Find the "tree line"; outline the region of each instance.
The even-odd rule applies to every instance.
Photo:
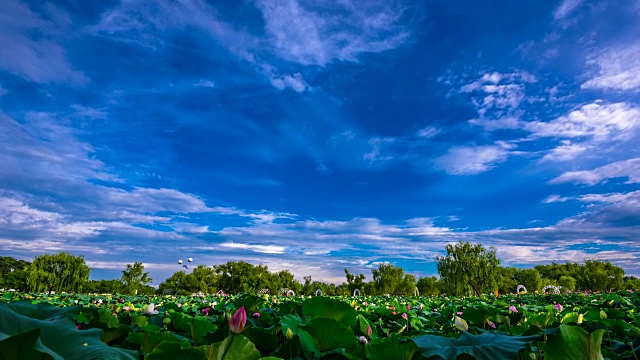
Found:
[[[366,274],[354,274],[344,268],[346,282],[335,284],[312,280],[312,276],[306,276],[299,282],[289,270],[270,272],[266,265],[254,265],[244,261],[232,261],[212,266],[198,265],[191,272],[177,271],[159,285],[157,290],[149,285],[153,280],[140,262],[126,265],[119,279],[89,281],[90,270],[82,257],[65,252],[37,256],[31,263],[9,257],[0,257],[0,288],[10,288],[27,292],[65,292],[147,294],[151,293],[185,295],[196,293],[214,293],[221,290],[226,293],[254,293],[267,292],[273,295],[288,289],[297,294],[312,295],[319,289],[324,295],[341,295],[352,294],[357,288],[361,294],[374,295],[392,294],[413,295],[417,290],[420,295],[438,295],[465,296],[492,293],[514,293],[518,285],[524,285],[529,292],[541,291],[545,286],[559,286],[565,291],[587,290],[600,291],[614,291],[640,288],[640,279],[633,276],[625,276],[625,270],[607,261],[587,260],[581,264],[572,262],[537,265],[532,268],[521,268],[502,266],[493,248],[486,248],[481,244],[461,242],[446,245],[446,255],[436,257],[438,276],[418,277],[406,273],[403,268],[388,263],[380,264],[371,271],[371,281],[366,281]]]

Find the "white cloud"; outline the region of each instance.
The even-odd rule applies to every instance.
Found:
[[[305,91],[311,87],[307,84],[300,73],[296,73],[292,75],[288,75],[280,76],[267,72],[267,76],[268,76],[271,83],[274,87],[280,90],[284,90],[288,87],[297,92],[301,93]]]
[[[479,115],[483,118],[488,115],[488,111],[494,111],[501,116],[505,116],[504,111],[512,111],[518,108],[525,98],[525,84],[538,82],[536,77],[524,71],[518,71],[510,73],[501,73],[497,72],[485,73],[476,81],[464,85],[459,89],[460,93],[472,93],[477,95],[473,100]]]
[[[573,12],[579,8],[582,4],[584,0],[563,0],[561,4],[556,8],[553,15],[556,21],[562,20],[569,16]]]
[[[97,109],[77,104],[74,104],[70,106],[74,111],[73,116],[80,118],[95,119],[103,120],[107,119],[107,112],[101,109]]]
[[[120,209],[133,210],[145,213],[154,213],[168,211],[182,213],[215,212],[216,209],[209,208],[201,198],[172,189],[160,188],[161,189],[147,188],[135,188],[129,191],[120,189],[113,189],[107,192],[105,200],[112,206],[118,206]]]
[[[611,163],[591,170],[577,171],[572,171],[566,172],[555,178],[550,181],[551,184],[564,183],[570,182],[590,185],[594,185],[608,179],[617,178],[628,178],[627,183],[640,183],[640,158],[635,158]]]
[[[230,242],[232,243],[223,243],[219,245],[221,247],[234,249],[238,249],[247,250],[260,253],[273,254],[280,254],[285,253],[286,247],[273,245],[259,245],[240,243],[236,243]]]
[[[65,50],[59,43],[60,38],[64,37],[66,29],[65,16],[60,10],[50,5],[44,8],[48,11],[48,20],[44,19],[41,15],[31,10],[28,5],[16,0],[7,0],[3,2],[3,10],[0,16],[0,43],[4,53],[0,57],[0,68],[34,82],[41,83],[55,82],[62,83],[82,84],[87,82],[88,78],[82,73],[73,69],[66,56]]]
[[[534,137],[580,138],[583,137],[589,137],[597,141],[604,141],[627,138],[640,128],[640,109],[632,106],[626,103],[604,104],[598,101],[593,103],[585,105],[567,114],[549,122],[535,121],[527,122],[523,123],[523,128],[532,133]]]
[[[338,8],[325,8],[323,4],[308,6],[296,0],[285,0],[279,1],[257,0],[256,5],[263,14],[266,32],[270,36],[269,40],[275,52],[285,59],[306,65],[325,65],[333,60],[350,61],[357,61],[358,55],[368,52],[379,52],[396,48],[408,39],[409,33],[403,25],[403,7],[394,7],[392,3],[371,1],[357,4],[350,1],[335,2]]]
[[[117,177],[109,173],[108,168],[105,164],[93,156],[94,150],[91,144],[77,140],[77,130],[61,125],[59,119],[50,114],[44,113],[27,113],[24,118],[22,124],[0,112],[0,126],[3,130],[0,134],[0,166],[3,170],[0,174],[0,179],[5,183],[21,182],[25,184],[33,183],[54,184],[62,182],[74,182],[78,179],[97,179],[109,181],[120,181]]]
[[[583,89],[622,90],[622,91],[635,90],[640,90],[640,55],[640,45],[636,44],[628,46],[608,49],[597,56],[589,62],[599,68],[599,72],[581,85]]]
[[[60,214],[52,212],[39,210],[32,208],[16,199],[5,197],[0,197],[0,224],[4,224],[4,226],[15,225],[25,225],[32,226],[44,222],[49,222],[58,220],[62,218]]]
[[[416,135],[423,138],[429,139],[435,136],[439,133],[440,133],[440,130],[432,126],[430,126],[419,130]]]
[[[589,150],[589,147],[584,145],[578,144],[574,144],[567,140],[565,140],[561,142],[561,144],[556,147],[545,154],[541,160],[544,161],[567,161],[572,160],[585,153],[585,151]]]
[[[394,157],[388,154],[383,154],[388,146],[394,142],[396,138],[388,137],[382,138],[378,137],[374,137],[369,140],[369,144],[371,145],[371,150],[363,155],[363,159],[371,162],[378,161],[385,161],[392,160]]]
[[[529,137],[520,140],[535,140],[539,138],[557,138],[560,142],[554,149],[548,150],[542,159],[544,161],[566,161],[575,159],[586,154],[593,155],[603,152],[612,151],[604,145],[621,147],[631,142],[640,134],[640,108],[627,103],[617,103],[609,104],[598,100],[592,103],[584,105],[550,121],[523,121],[516,117],[508,116],[496,119],[473,119],[469,121],[470,124],[483,127],[486,131],[507,130],[518,130],[529,133]]]
[[[436,159],[436,166],[449,174],[456,175],[473,175],[488,171],[494,168],[496,164],[506,161],[509,155],[509,151],[502,146],[489,145],[487,146],[468,146],[454,147],[448,150],[448,153]]]
[[[214,82],[210,80],[204,79],[200,79],[199,81],[194,84],[194,86],[199,87],[215,88],[216,87]]]
[[[572,198],[564,197],[555,194],[549,196],[542,201],[544,203],[548,203],[565,202],[571,199]]]
[[[469,120],[469,124],[480,126],[489,131],[508,129],[514,130],[523,128],[523,122],[516,117],[502,117],[494,120],[482,118],[478,119],[473,119]]]
[[[305,65],[325,65],[333,61],[357,61],[359,54],[381,52],[398,47],[410,38],[406,23],[402,19],[405,9],[385,2],[354,4],[348,1],[341,1],[333,4],[333,9],[320,6],[307,6],[294,0],[270,1],[256,1],[255,6],[262,12],[265,24],[264,33],[260,35],[248,32],[225,21],[215,8],[202,0],[153,0],[147,1],[123,0],[118,6],[103,13],[99,24],[93,27],[93,31],[100,35],[155,48],[164,46],[163,32],[177,29],[183,31],[201,31],[242,60],[251,64],[276,88],[282,90],[288,87],[299,93],[311,89],[300,72],[281,74],[267,59],[272,59],[274,55],[289,62]]]

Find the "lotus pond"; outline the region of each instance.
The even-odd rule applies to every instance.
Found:
[[[330,297],[250,295],[192,297],[97,295],[59,295],[4,293],[0,302],[0,358],[5,359],[253,359],[503,359],[637,359],[640,355],[640,292],[578,293],[558,295],[529,294],[467,298],[388,296]]]

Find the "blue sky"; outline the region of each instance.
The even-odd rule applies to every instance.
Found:
[[[27,259],[44,252],[68,251],[85,256],[96,278],[117,278],[126,263],[142,261],[158,283],[179,268],[176,260],[193,257],[195,264],[215,264],[237,259],[266,264],[272,270],[290,269],[296,276],[336,282],[344,282],[344,267],[371,278],[370,268],[389,261],[419,276],[436,274],[435,259],[449,242],[472,241],[495,247],[504,264],[519,266],[597,258],[611,261],[640,276],[640,39],[640,1],[346,1],[250,0],[244,1],[154,0],[28,2],[5,0],[0,20],[0,246],[2,254]]]

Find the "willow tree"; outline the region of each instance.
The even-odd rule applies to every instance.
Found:
[[[466,295],[471,290],[478,296],[483,293],[492,292],[497,288],[498,267],[501,262],[497,259],[495,249],[485,249],[482,244],[473,244],[461,241],[457,244],[447,244],[445,248],[447,252],[447,256],[439,256],[436,258],[438,271],[443,286],[446,292],[451,295],[458,296]]]
[[[30,291],[35,292],[51,291],[62,292],[81,292],[83,285],[87,283],[91,270],[86,264],[83,256],[75,256],[66,252],[62,252],[55,254],[45,254],[37,256],[27,268],[27,283]]]

